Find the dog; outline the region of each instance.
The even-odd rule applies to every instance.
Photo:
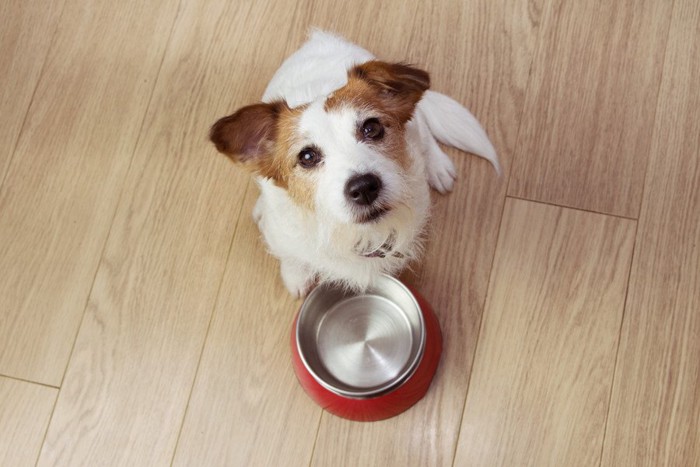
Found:
[[[427,72],[405,64],[379,61],[369,52],[337,35],[316,29],[302,47],[286,59],[270,81],[260,103],[248,105],[217,121],[211,128],[210,139],[219,151],[255,174],[261,194],[252,212],[270,253],[279,259],[282,282],[294,297],[303,297],[316,283],[333,282],[352,290],[366,290],[381,273],[395,275],[420,256],[425,237],[430,205],[429,186],[443,194],[452,190],[457,174],[452,161],[439,147],[438,142],[484,157],[492,163],[499,175],[501,171],[496,151],[478,121],[467,109],[448,96],[428,90],[431,82]]]

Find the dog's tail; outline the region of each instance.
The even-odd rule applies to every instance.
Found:
[[[475,154],[489,160],[500,177],[502,172],[497,153],[485,132],[475,117],[461,104],[447,96],[433,91],[427,90],[418,105],[417,110],[421,112],[431,132],[438,141],[461,150]]]

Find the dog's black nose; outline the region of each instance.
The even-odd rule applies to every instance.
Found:
[[[372,204],[377,199],[382,187],[381,179],[375,175],[370,173],[356,175],[349,179],[345,187],[345,194],[347,198],[355,204],[367,206]]]

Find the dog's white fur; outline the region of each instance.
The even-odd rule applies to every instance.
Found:
[[[452,161],[440,148],[437,141],[481,156],[489,160],[500,174],[497,155],[487,136],[473,115],[457,102],[442,94],[426,90],[405,127],[405,137],[411,165],[404,167],[370,146],[356,142],[357,121],[373,117],[366,110],[347,106],[327,111],[324,107],[325,99],[348,83],[348,72],[352,67],[375,59],[371,53],[335,35],[315,30],[307,42],[283,63],[270,82],[263,96],[263,103],[284,100],[290,108],[305,106],[297,131],[324,152],[323,165],[313,173],[315,191],[313,211],[298,205],[286,190],[267,178],[257,176],[261,193],[253,214],[270,252],[281,260],[281,276],[286,287],[294,296],[302,296],[318,281],[333,281],[355,289],[366,288],[380,273],[397,274],[411,260],[419,256],[429,212],[429,185],[442,193],[452,190],[456,174]],[[374,222],[357,223],[343,190],[349,178],[356,174],[368,172],[381,174],[382,188],[378,202],[392,209]]]

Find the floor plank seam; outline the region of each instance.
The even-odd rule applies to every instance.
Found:
[[[14,376],[0,373],[0,378],[4,378],[25,383],[37,385],[49,388],[56,389],[60,389],[60,386],[53,385],[46,383],[35,381],[30,380]]]
[[[0,193],[3,188],[14,159],[29,116],[29,114],[35,99],[36,93],[43,78],[47,62],[55,44],[55,38],[58,32],[58,28],[63,18],[66,1],[64,0],[61,6],[61,10],[55,23],[54,29],[51,35],[50,45],[47,48],[41,68],[37,78],[37,80],[25,111],[23,119],[16,137],[4,172],[2,175],[2,179],[0,182]]]
[[[320,427],[325,411],[323,410],[319,410],[319,414],[316,433],[312,447],[311,454],[309,458],[309,460],[308,467],[312,467],[313,461],[315,455],[317,443],[320,435]]]
[[[608,400],[608,405],[605,418],[599,459],[599,466],[602,466],[605,442],[607,434],[607,430],[612,401],[612,397],[615,387],[615,378],[619,357],[619,353],[623,328],[625,320],[630,290],[632,272],[638,250],[637,247],[638,241],[639,225],[636,221],[635,226],[634,243],[632,249],[632,253],[629,265],[627,284],[625,292],[625,296],[618,332],[618,338],[615,353],[615,357],[612,372],[612,376]]]
[[[58,403],[59,398],[61,389],[59,387],[57,392],[56,392],[54,401],[52,405],[51,412],[43,434],[40,446],[36,455],[36,459],[34,465],[36,467],[37,467],[42,454],[48,433],[50,427],[52,422],[56,407]]]
[[[638,219],[633,217],[629,217],[617,214],[599,211],[561,204],[554,203],[540,200],[511,195],[507,195],[506,197],[511,199],[518,200],[540,204],[554,207],[583,212],[591,214],[601,215],[625,220],[634,221],[638,221]]]

